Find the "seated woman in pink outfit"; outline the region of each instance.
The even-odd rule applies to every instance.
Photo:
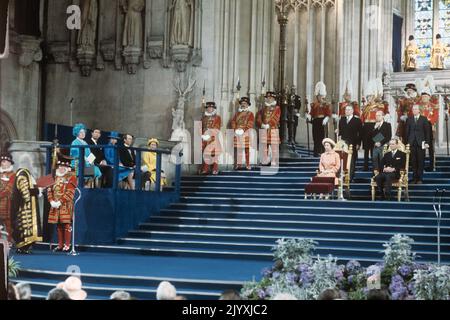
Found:
[[[328,139],[324,139],[322,143],[325,149],[325,151],[321,156],[319,171],[318,177],[332,177],[336,178],[335,183],[337,186],[339,182],[337,175],[340,169],[341,165],[341,160],[339,155],[334,149],[336,144],[332,139],[326,138]]]

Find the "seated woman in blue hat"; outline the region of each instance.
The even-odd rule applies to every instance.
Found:
[[[77,138],[72,142],[71,146],[88,146],[87,142],[84,140],[86,136],[86,127],[82,124],[76,124],[73,129],[73,136]],[[85,155],[84,153],[85,163],[85,168],[93,168],[94,172],[94,177],[99,179],[102,175],[100,169],[94,165],[95,156],[91,152],[89,148],[84,149]],[[80,156],[80,148],[70,148],[70,156],[76,159],[72,161],[72,166],[77,172],[78,168],[78,163]]]
[[[133,169],[127,168],[123,166],[120,166],[120,162],[119,164],[119,181],[122,181],[127,179],[131,176],[132,176],[134,172]],[[114,148],[106,148],[105,151],[105,157],[108,165],[113,166],[114,166],[114,162],[115,154],[118,150]],[[120,140],[120,136],[118,132],[111,132],[110,136],[109,137],[110,141],[107,146],[116,146],[119,140]]]

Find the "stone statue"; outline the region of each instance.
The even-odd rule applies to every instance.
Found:
[[[78,34],[77,43],[78,47],[83,50],[94,50],[95,48],[96,33],[97,29],[98,5],[97,0],[83,0],[81,10],[82,14],[81,19],[81,28]]]
[[[191,34],[192,36],[192,28],[193,22],[192,15],[194,10],[193,5],[193,0],[173,0],[170,9],[171,16],[171,20],[170,43],[171,47],[178,45],[183,45],[190,46],[192,43]]]
[[[185,130],[184,117],[184,112],[187,99],[187,96],[192,92],[194,87],[196,83],[196,80],[189,79],[188,87],[184,90],[181,89],[181,80],[179,80],[177,84],[174,84],[175,89],[178,91],[179,96],[177,104],[177,107],[172,109],[173,121],[172,131],[182,130]]]
[[[145,7],[145,0],[122,0],[122,7],[126,15],[125,20],[123,36],[123,46],[126,47],[143,48],[143,21],[142,12]]]

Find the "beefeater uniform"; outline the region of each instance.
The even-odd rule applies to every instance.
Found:
[[[202,145],[202,149],[203,155],[202,159],[203,163],[201,169],[201,174],[209,174],[210,165],[205,161],[205,157],[210,158],[213,162],[213,174],[217,174],[219,170],[218,159],[222,151],[221,143],[217,136],[220,131],[222,126],[222,122],[221,117],[217,114],[217,105],[213,102],[207,102],[206,105],[206,109],[209,107],[213,107],[216,111],[214,114],[209,114],[205,112],[202,117],[202,137],[206,135],[210,135],[210,139],[207,141],[203,140]]]
[[[231,121],[231,127],[235,132],[234,144],[235,152],[235,169],[239,169],[241,164],[242,154],[244,148],[245,151],[245,158],[247,169],[250,169],[250,151],[251,139],[249,130],[254,128],[255,121],[255,117],[253,113],[248,108],[245,112],[240,107],[238,111],[234,116]],[[239,103],[246,102],[250,108],[251,104],[249,98],[243,97]],[[245,134],[239,136],[236,132],[236,130],[242,130]]]
[[[259,130],[260,130],[259,134],[260,138],[260,145],[262,148],[262,164],[268,164],[268,154],[269,146],[272,146],[272,159],[271,163],[275,165],[278,161],[278,150],[280,143],[279,131],[281,115],[281,110],[280,106],[276,103],[270,106],[266,104],[258,113],[256,122]],[[273,92],[266,92],[266,98],[272,97],[276,99],[276,94]]]

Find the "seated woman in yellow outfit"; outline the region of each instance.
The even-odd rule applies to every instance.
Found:
[[[335,183],[337,186],[339,182],[337,176],[341,166],[341,160],[339,155],[334,149],[336,144],[332,139],[326,138],[328,139],[324,139],[322,143],[325,149],[325,151],[321,156],[319,171],[318,177],[332,177],[336,178]]]
[[[143,175],[142,183],[145,187],[145,183],[149,181],[154,184],[156,183],[156,173],[157,157],[157,153],[153,152],[144,152],[142,158],[144,175]],[[159,141],[153,138],[148,141],[148,147],[152,150],[156,150],[159,146]],[[161,188],[167,186],[167,183],[164,171],[161,171]]]

